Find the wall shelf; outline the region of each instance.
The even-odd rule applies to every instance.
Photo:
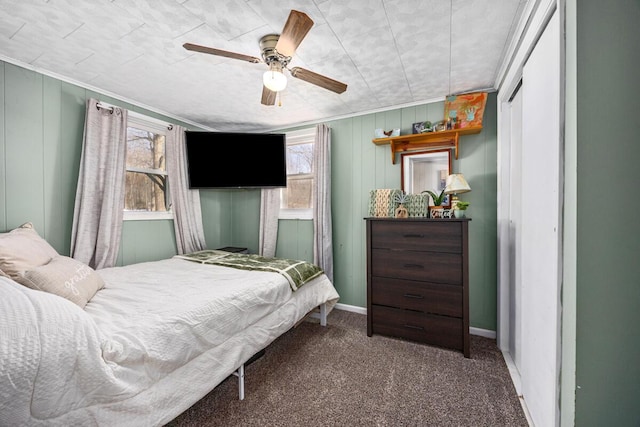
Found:
[[[454,148],[454,153],[456,160],[458,156],[459,135],[477,134],[482,130],[482,126],[473,127],[458,129],[435,132],[429,132],[417,134],[403,135],[393,137],[372,139],[372,142],[377,145],[381,145],[390,144],[392,165],[396,163],[396,153],[401,152],[429,148],[442,148],[449,147]]]

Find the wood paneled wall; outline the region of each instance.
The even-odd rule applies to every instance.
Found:
[[[92,97],[156,118],[176,123],[158,114],[98,93],[11,64],[0,62],[0,154],[0,231],[10,230],[28,221],[32,222],[39,233],[61,254],[69,255],[75,195],[82,147],[86,100]],[[123,228],[123,236],[118,261],[119,265],[165,258],[176,253],[176,248],[172,220],[159,221],[126,221]]]
[[[376,146],[371,142],[375,128],[391,129],[400,128],[402,133],[411,133],[413,123],[426,120],[435,121],[442,120],[444,113],[444,102],[437,102],[428,104],[333,121],[328,123],[332,130],[332,193],[334,240],[334,281],[343,303],[362,307],[366,306],[365,224],[363,219],[368,213],[369,190],[401,187],[401,173],[399,159],[392,165],[389,146]],[[496,190],[497,159],[496,102],[495,94],[490,94],[484,118],[484,129],[480,134],[461,137],[459,159],[452,162],[453,171],[463,173],[470,184],[472,191],[461,196],[461,199],[471,202],[469,213],[472,219],[470,226],[470,314],[472,326],[495,331],[496,325]]]
[[[393,129],[400,128],[403,133],[411,133],[413,123],[426,120],[435,121],[442,120],[444,113],[444,101],[332,121],[326,123],[332,128],[332,209],[334,256],[334,283],[341,297],[340,303],[366,308],[365,218],[368,214],[369,190],[384,188],[400,188],[401,174],[399,161],[393,166],[389,146],[377,146],[371,142],[375,128]],[[460,198],[472,203],[468,212],[472,219],[469,226],[470,258],[470,318],[472,326],[489,330],[496,330],[496,303],[497,273],[496,269],[497,207],[497,115],[495,94],[490,94],[485,111],[484,128],[480,134],[461,137],[459,160],[453,160],[453,171],[463,173],[473,189]],[[245,246],[256,252],[258,247],[259,207],[260,195],[258,190],[235,191],[228,202],[233,212],[229,228],[233,230],[232,240],[234,246]],[[289,258],[312,260],[312,222],[303,220],[279,220],[277,255]],[[202,209],[207,223],[209,204]]]
[[[0,154],[0,231],[11,229],[27,221],[32,221],[40,233],[62,254],[69,254],[74,199],[81,151],[86,99],[92,97],[163,120],[172,121],[158,114],[104,95],[0,61]],[[375,128],[401,128],[402,133],[410,133],[413,122],[428,120],[435,121],[443,118],[443,101],[327,122],[332,129],[332,174],[334,245],[334,280],[343,304],[366,307],[365,246],[364,219],[367,215],[369,190],[382,188],[400,188],[400,164],[392,165],[388,146],[376,146],[371,141]],[[459,160],[453,162],[453,171],[464,173],[472,188],[462,199],[470,201],[470,313],[472,326],[496,330],[496,96],[490,95],[485,114],[483,131],[479,134],[462,137]],[[212,248],[230,245],[247,247],[255,253],[258,245],[260,190],[201,190],[201,199],[204,225],[208,246]],[[168,257],[176,252],[171,221],[131,221],[125,223],[119,261],[121,265]],[[310,221],[281,220],[277,256],[312,260],[312,225]]]

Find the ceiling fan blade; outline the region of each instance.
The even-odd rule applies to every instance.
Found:
[[[343,83],[338,81],[319,74],[299,67],[294,67],[290,69],[291,75],[296,78],[306,81],[313,84],[340,94],[346,91],[347,85]]]
[[[272,91],[265,86],[263,86],[263,89],[261,102],[263,105],[267,105],[270,106],[275,105],[277,92]]]
[[[278,40],[276,47],[277,52],[284,56],[292,56],[299,45],[312,27],[314,23],[309,16],[302,12],[295,10],[291,10],[291,11]]]
[[[231,52],[209,47],[188,43],[184,43],[183,47],[188,50],[203,53],[235,59],[247,61],[253,63],[259,63],[263,61],[259,58],[242,54]]]

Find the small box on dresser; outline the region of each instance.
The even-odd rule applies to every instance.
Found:
[[[388,218],[365,218],[367,241],[367,336],[378,334],[397,337],[462,351],[465,357],[470,357],[469,340],[469,319],[468,298],[469,288],[468,265],[468,219],[439,219],[417,218],[400,219]]]

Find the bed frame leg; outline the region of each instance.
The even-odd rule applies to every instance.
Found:
[[[238,369],[237,371],[232,374],[238,377],[238,384],[239,400],[244,400],[244,394],[245,396],[244,389],[244,364],[242,364]]]
[[[321,326],[325,327],[327,324],[327,308],[326,303],[324,303],[320,305],[320,322]]]
[[[327,307],[326,303],[324,303],[319,306],[320,312],[320,314],[316,311],[311,312],[310,317],[321,320],[320,321],[320,325],[324,327],[328,326],[327,325]]]
[[[308,315],[312,318],[319,319],[320,321],[320,325],[324,327],[328,326],[327,325],[327,313],[328,315],[327,307],[326,303],[324,303],[319,306],[320,312],[318,313],[315,309]]]

